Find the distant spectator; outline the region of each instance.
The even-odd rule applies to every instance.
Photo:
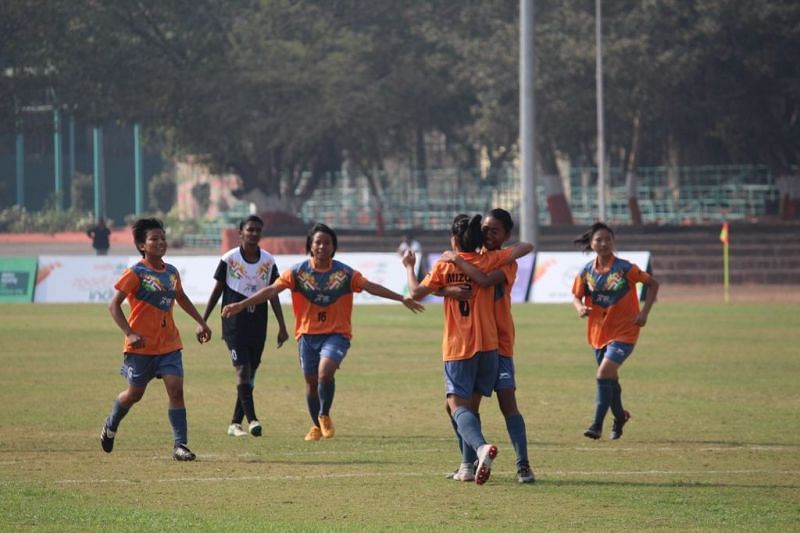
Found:
[[[87,234],[92,240],[92,246],[96,251],[96,255],[101,256],[107,256],[110,245],[110,238],[111,230],[106,225],[104,220],[101,216],[97,221],[97,224],[88,230],[87,229]]]

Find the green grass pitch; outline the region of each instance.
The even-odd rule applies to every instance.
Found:
[[[422,315],[413,315],[398,305],[362,306],[354,311],[354,343],[339,373],[332,415],[338,431],[334,439],[308,443],[302,439],[309,426],[294,340],[276,350],[273,325],[255,391],[257,409],[265,429],[263,438],[233,438],[225,435],[235,395],[234,375],[219,335],[219,319],[212,320],[215,338],[205,347],[193,341],[191,320],[178,308],[175,312],[186,343],[184,354],[190,445],[199,457],[195,463],[173,462],[164,385],[155,381],[121,425],[113,454],[104,454],[97,443],[100,427],[124,381],[118,374],[122,337],[103,305],[0,305],[0,530],[67,530],[453,530],[795,530],[800,519],[800,324],[797,305],[688,305],[657,303],[633,355],[621,370],[625,405],[634,415],[621,440],[595,442],[581,436],[594,410],[594,360],[585,340],[585,325],[568,305],[516,305],[518,402],[527,422],[530,455],[539,481],[524,486],[515,482],[514,455],[494,397],[481,406],[485,435],[501,449],[489,482],[483,487],[444,479],[459,462],[455,441],[445,414],[440,353],[442,309],[434,304]]]

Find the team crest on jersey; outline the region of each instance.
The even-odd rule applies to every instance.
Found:
[[[228,262],[228,276],[233,279],[238,280],[244,278],[246,274],[244,266],[239,262],[231,257]]]
[[[591,299],[592,303],[605,308],[610,306],[616,303],[629,292],[629,286],[626,275],[631,265],[616,258],[611,268],[607,273],[602,274],[594,270],[592,262],[585,267],[582,277],[586,288],[586,293],[591,295]]]
[[[327,272],[316,272],[308,260],[294,268],[297,291],[304,295],[313,304],[324,307],[333,303],[341,296],[350,292],[350,281],[352,277],[352,269],[334,260],[331,270]]]
[[[166,281],[168,285],[167,287],[163,281],[157,275],[146,273],[141,276],[141,285],[144,290],[148,292],[161,292],[171,290],[173,290],[175,286],[175,276],[171,273]]]
[[[139,278],[140,284],[139,288],[136,293],[136,298],[155,306],[163,310],[168,310],[171,306],[174,299],[178,280],[178,275],[176,270],[171,265],[167,265],[166,271],[161,273],[152,271],[140,263],[132,268]]]

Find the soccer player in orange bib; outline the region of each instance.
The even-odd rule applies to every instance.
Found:
[[[619,368],[631,354],[638,339],[640,328],[646,325],[649,313],[658,293],[659,283],[651,276],[637,266],[614,255],[614,234],[610,227],[598,221],[585,233],[574,242],[588,251],[594,251],[597,255],[593,261],[588,262],[574,280],[572,291],[574,296],[573,303],[579,317],[588,317],[588,342],[593,347],[598,368],[596,375],[597,386],[595,415],[592,423],[583,435],[592,439],[600,439],[605,416],[610,408],[614,417],[610,438],[614,441],[622,436],[624,426],[630,417],[630,413],[623,408],[619,372]],[[636,283],[643,283],[646,287],[645,302],[640,311]]]
[[[168,247],[163,223],[155,218],[137,219],[133,226],[134,244],[144,259],[125,270],[115,285],[116,291],[109,304],[109,311],[114,321],[125,335],[123,364],[120,373],[128,380],[128,388],[119,394],[103,426],[100,438],[102,449],[109,454],[112,450],[119,424],[130,408],[142,398],[149,382],[155,377],[163,380],[169,400],[168,417],[174,434],[173,459],[180,461],[192,461],[197,456],[188,448],[187,421],[183,392],[182,342],[173,318],[173,310],[175,301],[197,322],[196,337],[200,343],[209,342],[212,332],[183,290],[177,268],[162,261]],[[129,318],[124,315],[121,303],[127,299],[130,305]]]
[[[473,281],[482,287],[492,287],[494,291],[495,314],[498,330],[498,373],[494,388],[497,394],[498,404],[505,419],[507,431],[516,454],[517,480],[521,483],[535,483],[535,476],[527,453],[527,433],[524,419],[518,408],[516,397],[515,367],[513,357],[515,337],[515,329],[511,309],[511,290],[515,282],[518,268],[516,261],[512,262],[490,272],[484,273],[467,261],[459,258],[455,264],[467,273]],[[481,227],[484,238],[483,254],[495,254],[510,239],[514,224],[513,219],[508,211],[498,208],[492,210],[483,217]],[[475,458],[468,453],[463,457],[461,466],[448,477],[460,481],[473,481],[475,472]],[[442,296],[463,299],[470,295],[469,291],[458,287],[444,287]],[[456,429],[460,449],[464,450],[463,442]]]
[[[308,408],[313,424],[305,437],[307,441],[334,437],[335,430],[330,415],[335,389],[335,374],[347,353],[352,335],[351,318],[354,292],[366,291],[377,296],[401,302],[412,312],[424,311],[424,307],[409,297],[405,297],[381,285],[369,281],[359,272],[333,258],[338,246],[336,233],[325,224],[318,223],[311,228],[306,238],[306,252],[310,255],[309,259],[288,269],[273,283],[240,302],[228,304],[221,309],[223,318],[231,317],[252,305],[257,305],[273,298],[286,289],[292,290],[292,302],[295,319],[295,337],[298,342],[300,364],[305,377]]]
[[[446,297],[443,304],[445,323],[442,345],[442,355],[444,362],[445,389],[448,405],[459,434],[465,444],[462,449],[466,457],[469,448],[478,460],[474,476],[475,483],[483,485],[490,477],[492,462],[497,454],[497,447],[487,442],[482,432],[478,410],[482,396],[490,396],[497,380],[499,339],[495,311],[495,292],[493,287],[479,287],[457,264],[461,261],[468,261],[482,271],[490,271],[510,263],[532,251],[533,245],[524,242],[488,255],[476,253],[484,243],[480,214],[471,217],[461,214],[454,218],[451,230],[451,252],[445,252],[429,274],[418,285],[414,272],[415,258],[413,252],[407,251],[403,258],[412,297],[418,300],[447,286],[461,286],[470,289],[470,297],[464,301]]]

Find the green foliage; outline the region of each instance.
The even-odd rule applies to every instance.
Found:
[[[94,203],[94,188],[93,177],[86,174],[78,173],[72,178],[71,191],[72,210],[81,211],[88,211],[93,209]]]
[[[16,205],[0,211],[0,232],[17,233],[27,233],[32,232],[53,233],[65,231],[84,231],[93,224],[93,218],[91,212],[73,209],[65,210],[57,210],[51,207],[35,212],[30,212]],[[110,226],[114,221],[107,221]]]
[[[135,221],[140,218],[157,218],[162,221],[166,230],[168,241],[170,247],[179,248],[184,246],[185,235],[190,234],[197,233],[201,227],[202,221],[195,219],[182,219],[172,212],[156,212],[152,213],[143,213],[140,215],[130,215],[125,218],[126,225],[132,226]]]
[[[0,78],[0,119],[12,125],[20,106],[47,100],[73,108],[80,119],[97,123],[110,120],[142,123],[167,138],[169,155],[202,154],[219,170],[233,170],[243,177],[246,188],[257,186],[268,194],[303,201],[324,175],[344,169],[366,174],[397,160],[410,170],[426,170],[425,134],[445,134],[447,156],[454,166],[474,168],[478,153],[486,153],[494,170],[517,157],[519,24],[518,3],[498,0],[422,2],[371,1],[367,10],[362,2],[317,0],[244,0],[233,5],[213,0],[155,1],[36,0],[10,3],[0,17],[4,66],[9,74]],[[767,163],[776,175],[784,172],[800,158],[800,66],[791,52],[800,48],[800,5],[794,0],[755,0],[747,3],[724,0],[621,0],[603,4],[603,53],[607,146],[612,167],[631,161],[647,166],[682,164]],[[546,172],[553,172],[557,155],[585,167],[595,155],[595,6],[583,0],[542,0],[536,3],[536,119],[539,156]]]
[[[165,213],[171,210],[175,203],[177,194],[175,177],[171,173],[165,172],[152,177],[148,184],[148,194],[149,204],[151,208],[157,211]]]

